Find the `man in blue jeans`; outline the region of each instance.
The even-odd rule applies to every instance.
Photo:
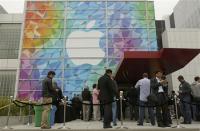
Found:
[[[54,126],[54,125],[55,121],[54,123],[55,119],[55,113],[57,109],[56,105],[52,105],[51,110],[50,119],[50,123],[51,127]]]
[[[113,126],[117,126],[117,102],[116,101],[112,103],[112,118]],[[111,76],[113,87],[114,92],[115,90],[114,100],[116,100],[118,91],[118,86],[116,81],[115,81],[113,76]]]
[[[55,113],[57,110],[57,105],[58,107],[61,102],[61,99],[65,98],[64,97],[61,90],[58,86],[56,82],[57,81],[53,81],[53,88],[57,89],[58,91],[59,92],[55,93],[54,94],[52,97],[52,103],[51,110],[50,119],[50,123],[51,127],[54,126],[54,125],[55,121],[54,123],[55,119]]]
[[[139,107],[139,117],[138,126],[143,126],[143,124],[145,113],[145,107],[148,106],[147,96],[148,97],[150,93],[150,80],[148,78],[148,74],[146,73],[143,74],[143,79],[140,80],[136,83],[135,88],[140,88]],[[149,116],[150,116],[151,123],[154,127],[155,123],[155,118],[153,112],[153,107],[148,107]]]

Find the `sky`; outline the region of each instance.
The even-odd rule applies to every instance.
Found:
[[[173,11],[173,9],[179,0],[154,0],[155,6],[155,15],[157,20],[163,19],[163,17],[167,16],[165,15],[170,15]],[[24,5],[24,1],[26,0],[0,0],[0,5],[1,5],[5,8],[8,13],[23,13]]]

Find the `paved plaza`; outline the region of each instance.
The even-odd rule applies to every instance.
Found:
[[[96,121],[90,121],[86,122],[81,120],[73,120],[75,121],[68,122],[66,123],[66,127],[71,129],[74,130],[99,130],[103,129],[102,126],[102,122]],[[128,129],[133,130],[144,130],[146,129],[151,130],[170,129],[170,130],[174,129],[173,126],[177,126],[176,125],[174,120],[172,127],[162,128],[160,128],[156,126],[151,126],[151,124],[149,123],[144,123],[144,126],[137,126],[137,123],[134,121],[124,121],[124,127],[128,127]],[[192,124],[184,125],[180,125],[185,128],[183,129],[190,130],[194,130],[200,131],[200,122],[193,122]],[[29,126],[25,125],[19,125],[13,126],[11,127],[17,130],[26,129],[34,130],[32,129],[40,129],[40,127],[34,127],[34,124],[33,124]],[[51,129],[58,129],[58,128],[63,126],[63,124],[55,124],[55,126]],[[117,127],[120,127],[120,120],[118,123],[118,126],[113,127],[111,130],[117,129]]]

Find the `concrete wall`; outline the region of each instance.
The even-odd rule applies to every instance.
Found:
[[[0,4],[0,14],[7,14],[7,12]]]
[[[165,22],[165,28],[170,28],[170,21],[169,17],[171,16],[167,15],[163,17]]]
[[[175,23],[176,28],[200,28],[200,0],[180,0],[174,9],[174,13]]]
[[[16,59],[0,59],[0,70],[16,70],[18,67],[19,61]]]
[[[162,34],[163,42],[163,47],[166,48],[200,48],[200,29],[168,29]],[[184,79],[190,83],[194,82],[193,81],[194,77],[199,75],[200,77],[200,67],[199,69],[200,63],[200,55],[199,55],[194,59],[187,65],[183,68],[175,72],[168,76],[169,80],[171,77],[172,81],[171,86],[176,90],[178,89],[179,83],[177,80],[178,75],[182,75],[186,78]]]
[[[22,23],[23,19],[23,14],[0,14],[0,19],[1,17],[0,22],[1,23]]]

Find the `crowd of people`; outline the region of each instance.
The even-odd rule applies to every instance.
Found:
[[[180,83],[179,89],[177,94],[173,91],[169,92],[168,86],[168,82],[166,78],[161,71],[156,71],[154,76],[150,79],[148,73],[143,73],[141,79],[134,85],[127,90],[123,90],[124,92],[124,98],[122,104],[122,110],[124,118],[120,118],[120,104],[117,100],[119,97],[119,91],[121,91],[117,84],[112,75],[112,70],[107,69],[104,75],[99,78],[98,83],[93,85],[93,89],[91,93],[88,87],[85,87],[80,95],[76,95],[72,98],[71,103],[75,119],[81,119],[85,121],[93,120],[96,121],[103,121],[103,128],[112,128],[112,123],[115,127],[117,124],[117,120],[125,119],[126,115],[126,110],[129,106],[129,115],[130,120],[136,119],[138,126],[143,126],[144,120],[151,123],[152,126],[155,126],[157,121],[157,127],[170,127],[172,123],[172,117],[174,114],[174,118],[182,116],[183,120],[182,124],[191,124],[192,120],[199,120],[200,116],[200,77],[195,77],[194,82],[190,84],[184,80],[184,77],[180,75],[177,79]],[[56,72],[50,71],[47,76],[43,81],[43,103],[48,103],[52,102],[52,105],[44,105],[43,108],[41,126],[42,129],[47,129],[51,128],[54,124],[55,117],[55,113],[59,105],[63,105],[62,101],[63,97],[61,89],[57,86],[56,82],[52,80]],[[51,111],[51,122],[49,126],[48,122],[48,115]],[[179,98],[178,103],[175,103],[175,98]],[[176,111],[176,105],[178,110]],[[176,112],[178,112],[177,116]]]

